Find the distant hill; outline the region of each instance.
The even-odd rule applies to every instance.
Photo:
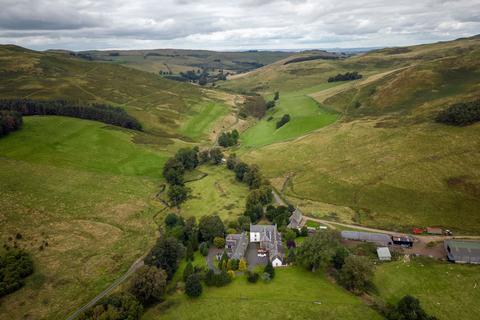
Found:
[[[201,112],[204,106],[211,103],[220,105],[224,103],[213,93],[200,87],[168,80],[156,75],[132,69],[116,64],[91,61],[86,61],[62,52],[38,52],[11,45],[0,46],[0,98],[63,99],[75,101],[102,103],[124,108],[128,113],[140,120],[144,126],[147,132],[166,138],[182,137],[180,130],[182,124]]]
[[[161,49],[156,49],[152,50],[109,50],[103,51],[97,50],[77,52],[63,52],[88,60],[97,60],[119,64],[136,69],[157,74],[162,73],[170,73],[175,75],[181,72],[205,70],[211,73],[215,73],[222,70],[226,73],[234,74],[252,70],[285,58],[293,54],[292,52],[278,51],[262,51],[254,50],[235,52],[220,52],[203,50]]]

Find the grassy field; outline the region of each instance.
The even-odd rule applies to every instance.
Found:
[[[386,302],[395,303],[406,294],[410,294],[418,298],[424,308],[428,313],[436,316],[439,320],[456,319],[472,320],[477,319],[480,312],[480,276],[479,267],[471,265],[456,265],[448,263],[443,263],[425,259],[417,259],[407,263],[400,261],[380,265],[377,269],[375,277],[375,283],[381,296]]]
[[[234,282],[223,288],[216,288],[204,287],[204,292],[200,298],[195,300],[187,298],[183,293],[170,298],[167,303],[171,306],[167,308],[160,305],[148,310],[142,319],[146,320],[179,319],[251,319],[256,317],[264,319],[382,319],[379,315],[367,306],[358,298],[348,293],[342,288],[331,283],[321,274],[315,274],[299,268],[291,267],[292,268],[277,269],[275,279],[270,283],[249,284],[243,276],[236,278]]]
[[[217,214],[224,220],[233,220],[239,215],[243,213],[245,206],[245,200],[248,194],[248,186],[235,180],[234,173],[223,166],[215,166],[206,165],[199,167],[200,171],[208,175],[203,178],[186,184],[192,191],[191,198],[181,206],[181,214],[186,217],[193,216],[199,218],[204,215]]]
[[[310,92],[315,92],[322,87],[331,87],[332,83],[314,87],[301,91],[289,92],[281,92],[281,96],[274,108],[269,110],[263,119],[258,122],[252,127],[243,132],[241,136],[241,147],[244,149],[256,148],[276,142],[292,139],[300,136],[335,122],[338,118],[338,114],[327,110],[307,95]],[[276,122],[285,114],[290,114],[291,120],[286,124],[277,130],[276,126]]]
[[[0,140],[0,231],[2,244],[14,245],[8,238],[20,232],[23,236],[18,245],[32,253],[35,265],[35,273],[27,279],[26,287],[2,299],[0,306],[0,319],[61,319],[94,296],[125,272],[134,261],[148,250],[155,240],[156,225],[154,219],[160,206],[153,198],[158,186],[162,168],[166,155],[143,147],[132,142],[133,134],[128,131],[110,127],[98,122],[60,117],[24,117],[24,128]],[[39,250],[44,241],[48,242],[48,247]]]
[[[211,130],[214,123],[218,119],[222,116],[224,116],[228,113],[229,109],[224,105],[217,103],[209,102],[211,103],[207,103],[201,104],[195,107],[198,111],[194,110],[194,112],[182,126],[179,131],[184,135],[190,138],[198,141],[201,137]]]

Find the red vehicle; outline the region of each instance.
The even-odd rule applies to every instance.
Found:
[[[425,232],[425,229],[421,228],[413,227],[412,229],[412,233],[415,234],[421,234]]]

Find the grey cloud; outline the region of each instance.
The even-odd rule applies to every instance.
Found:
[[[71,49],[146,48],[171,47],[217,49],[256,48],[285,48],[328,47],[334,45],[355,47],[364,46],[400,45],[449,39],[480,33],[480,2],[473,0],[444,1],[440,0],[410,0],[393,2],[389,0],[363,0],[349,1],[327,0],[225,0],[221,1],[207,0],[138,0],[134,1],[112,0],[84,0],[68,1],[46,0],[0,0],[0,41],[18,44],[37,49],[67,47]]]

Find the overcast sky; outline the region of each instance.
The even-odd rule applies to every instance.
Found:
[[[480,0],[269,0],[132,0],[128,1],[112,0],[107,1],[73,0],[0,0],[0,44],[11,43],[34,49],[44,49],[59,48],[75,50],[98,49],[181,48],[224,50],[330,48],[396,46],[448,40],[480,33]]]

